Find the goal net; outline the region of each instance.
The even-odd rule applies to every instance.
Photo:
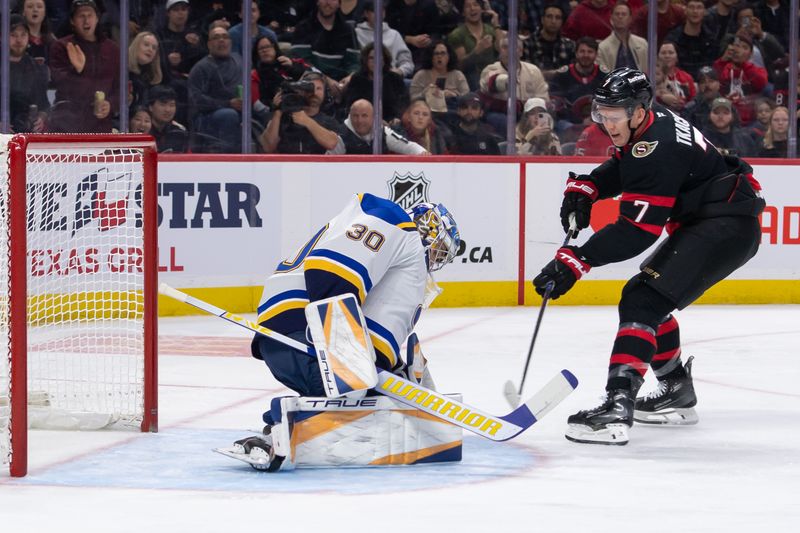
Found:
[[[67,429],[134,428],[144,431],[156,430],[156,241],[157,216],[154,145],[149,137],[132,135],[0,135],[0,346],[0,454],[13,475],[26,475],[27,428]]]

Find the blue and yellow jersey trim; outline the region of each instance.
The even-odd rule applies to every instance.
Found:
[[[363,193],[358,195],[361,208],[364,213],[374,217],[380,219],[405,231],[417,231],[416,224],[412,221],[407,213],[397,204],[387,199],[377,197],[368,193]]]
[[[367,269],[359,262],[352,258],[337,252],[325,249],[318,249],[312,251],[305,260],[304,264],[304,268],[307,273],[312,270],[320,270],[337,276],[345,280],[358,290],[358,296],[360,303],[364,302],[367,294],[372,288],[373,285]]]
[[[294,289],[277,294],[258,306],[258,315],[257,322],[260,324],[275,317],[280,314],[286,311],[297,309],[303,310],[309,302],[308,293],[304,290],[298,289]]]
[[[372,343],[376,353],[377,359],[376,365],[390,371],[397,365],[399,360],[398,355],[400,351],[399,345],[390,331],[372,319],[366,317],[366,321]]]

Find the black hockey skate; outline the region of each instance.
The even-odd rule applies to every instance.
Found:
[[[232,447],[228,448],[216,448],[212,450],[227,456],[250,464],[252,468],[262,471],[271,472],[275,472],[279,470],[285,458],[281,456],[276,455],[272,443],[272,438],[268,430],[269,426],[264,428],[264,435],[248,437],[235,441]]]
[[[613,445],[624,445],[628,443],[628,431],[633,423],[633,410],[634,404],[633,395],[629,390],[623,389],[607,391],[605,399],[601,405],[589,410],[584,410],[568,417],[568,428],[565,435],[567,439],[574,442]]]
[[[690,356],[684,366],[685,377],[677,378],[667,378],[659,381],[657,389],[643,397],[637,398],[635,402],[634,419],[637,423],[656,425],[696,425],[699,419],[694,408],[696,404],[696,398],[691,375],[691,368],[694,357]]]

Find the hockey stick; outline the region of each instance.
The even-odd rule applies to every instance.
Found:
[[[463,403],[454,400],[382,369],[378,369],[378,384],[374,390],[407,405],[493,441],[504,441],[514,438],[542,418],[571,393],[577,386],[578,382],[574,375],[566,369],[555,375],[548,383],[526,402],[506,415],[497,417]],[[159,287],[159,292],[176,300],[186,303],[251,331],[268,337],[316,358],[314,350],[309,346],[199,299],[162,283]]]
[[[510,379],[504,384],[504,395],[509,404],[512,408],[516,408],[520,403],[523,389],[537,336],[540,328],[544,312],[555,283],[551,281],[546,284],[542,302],[540,307],[528,352],[520,384],[517,390]],[[569,241],[576,232],[576,223],[574,213],[570,213],[570,227],[563,242],[562,247],[567,245]]]

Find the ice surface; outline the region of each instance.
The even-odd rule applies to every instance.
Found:
[[[0,473],[0,530],[4,532],[203,532],[376,531],[588,532],[637,530],[647,532],[800,531],[800,306],[696,306],[678,314],[685,354],[695,355],[694,373],[700,423],[696,426],[673,428],[635,426],[628,447],[608,447],[569,443],[563,436],[567,415],[596,404],[601,395],[617,320],[613,307],[548,307],[525,387],[530,395],[562,367],[572,370],[582,382],[574,394],[538,424],[510,443],[495,443],[465,435],[463,463],[412,467],[303,470],[269,475],[209,451],[261,427],[260,416],[272,395],[286,392],[249,353],[249,334],[214,317],[160,319],[160,433],[140,434],[121,431],[77,432],[31,431],[30,476],[19,481]],[[461,392],[467,402],[497,414],[509,411],[501,390],[506,379],[519,380],[537,308],[430,309],[417,328],[436,383],[443,392]]]

